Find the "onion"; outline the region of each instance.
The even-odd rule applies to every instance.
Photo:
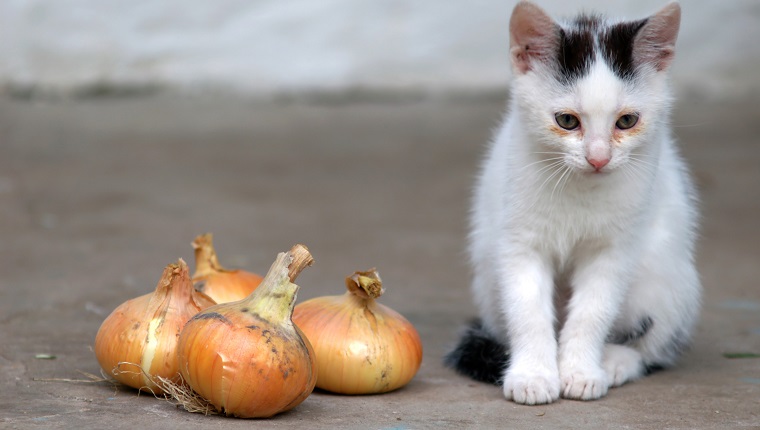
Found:
[[[198,314],[187,323],[180,336],[178,351],[181,375],[193,391],[213,405],[217,412],[244,418],[268,417],[297,406],[313,391],[317,376],[313,350],[309,342],[291,320],[298,286],[291,282],[301,270],[314,261],[308,251],[303,245],[296,245],[289,253],[280,253],[259,287],[249,296],[242,300],[213,306]]]
[[[181,330],[187,321],[201,310],[215,304],[211,299],[193,288],[186,263],[181,259],[175,264],[170,264],[165,268],[154,292],[127,301],[118,306],[104,321],[97,332],[94,349],[96,357],[101,367],[118,381],[131,387],[159,394],[163,392],[159,377],[174,382],[179,381],[179,372],[176,352],[177,340]]]
[[[192,244],[195,251],[196,268],[193,277],[196,289],[211,297],[217,303],[223,303],[240,300],[246,297],[257,288],[263,278],[257,274],[241,270],[233,270],[225,269],[219,262],[213,244],[213,237],[210,232],[195,238]]]
[[[342,394],[366,394],[387,392],[402,387],[410,381],[419,369],[422,358],[422,345],[418,334],[413,325],[397,312],[375,301],[384,291],[380,277],[376,269],[365,272],[357,272],[346,279],[347,292],[343,295],[319,297],[304,302],[295,307],[293,321],[306,335],[315,349],[318,371],[317,388]]]

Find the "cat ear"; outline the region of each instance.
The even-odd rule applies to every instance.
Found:
[[[646,24],[641,28],[636,36],[634,43],[633,57],[637,65],[647,63],[653,65],[657,71],[662,71],[668,68],[673,59],[675,52],[675,44],[680,25],[681,9],[677,2],[672,2],[655,14],[648,18]]]
[[[525,1],[521,1],[514,8],[510,21],[510,53],[513,66],[518,73],[524,74],[533,68],[537,62],[549,62],[556,52],[559,38],[559,27],[546,12],[535,4]]]

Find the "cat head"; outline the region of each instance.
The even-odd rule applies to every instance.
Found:
[[[510,22],[510,52],[514,75],[513,92],[520,109],[526,111],[521,120],[525,121],[529,132],[551,151],[561,152],[566,165],[583,172],[593,173],[613,171],[643,153],[650,136],[667,121],[670,97],[665,75],[674,57],[674,48],[680,22],[680,6],[676,3],[669,4],[652,16],[640,20],[620,22],[610,22],[597,15],[581,15],[572,21],[564,23],[555,22],[547,13],[533,3],[522,1],[515,7]]]

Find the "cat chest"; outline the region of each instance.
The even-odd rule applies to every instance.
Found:
[[[562,259],[572,254],[574,249],[582,248],[587,244],[610,243],[634,234],[640,218],[640,212],[616,202],[560,201],[556,200],[547,205],[536,204],[530,210],[514,212],[508,223],[508,229],[517,240],[536,249],[541,249]]]

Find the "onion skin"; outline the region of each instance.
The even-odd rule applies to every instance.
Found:
[[[394,310],[374,300],[383,292],[376,271],[360,272],[347,279],[348,292],[339,296],[318,297],[299,304],[294,310],[293,321],[304,332],[314,348],[317,360],[318,373],[317,388],[341,394],[371,394],[388,392],[406,385],[414,376],[420,367],[422,358],[422,345],[418,333],[411,323]],[[375,292],[356,289],[359,277],[374,273],[377,279]]]
[[[273,329],[271,323],[252,314],[246,314],[237,309],[223,309],[223,304],[209,312],[192,319],[181,338],[180,345],[183,377],[193,390],[212,404],[221,412],[243,418],[268,417],[288,410],[300,404],[314,389],[317,373],[313,350],[303,334],[295,326]],[[304,362],[308,362],[308,368],[302,367]]]
[[[154,292],[126,301],[116,308],[103,322],[96,336],[94,349],[97,360],[105,372],[113,376],[117,381],[134,388],[159,394],[164,393],[155,379],[160,376],[176,383],[180,377],[176,351],[177,343],[181,330],[189,319],[202,310],[215,304],[211,299],[195,290],[191,282],[187,265],[180,259],[178,263],[167,265]]]
[[[240,301],[216,305],[195,316],[187,323],[180,336],[178,352],[181,373],[186,383],[197,393],[222,413],[243,418],[258,418],[269,417],[297,406],[311,394],[317,381],[317,371],[313,348],[304,335],[291,321],[298,286],[292,283],[287,267],[296,261],[292,252],[280,254],[259,288],[247,298]]]
[[[224,303],[241,300],[252,293],[262,281],[262,277],[258,274],[242,270],[233,270],[225,269],[219,262],[213,244],[213,237],[210,232],[195,238],[192,244],[195,253],[196,269],[193,275],[193,281],[197,290],[202,292],[210,297],[217,303]]]

